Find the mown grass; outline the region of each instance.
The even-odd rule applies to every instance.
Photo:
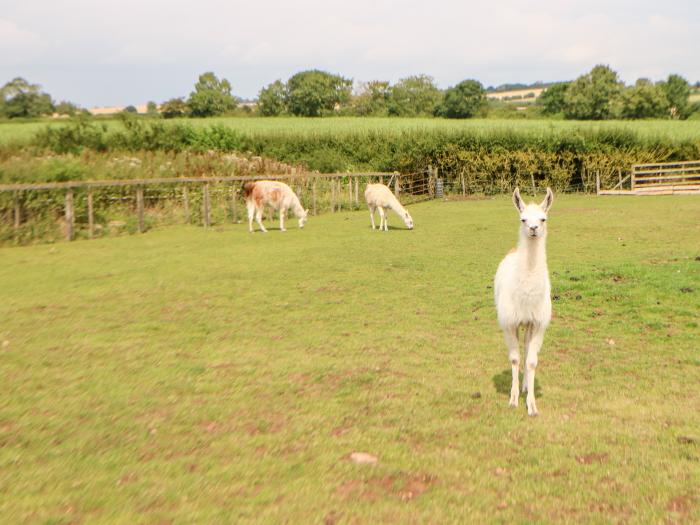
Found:
[[[499,260],[515,241],[518,220],[508,198],[423,204],[410,207],[417,229],[371,232],[365,211],[313,217],[305,229],[249,235],[244,225],[170,228],[136,236],[2,250],[0,354],[0,515],[9,522],[195,522],[278,523],[651,522],[700,520],[700,361],[698,354],[700,295],[700,203],[696,197],[604,198],[560,195],[550,215],[548,248],[554,299],[554,319],[546,337],[538,368],[539,418],[528,418],[524,406],[508,409],[509,366],[493,310],[491,281]],[[377,465],[355,465],[347,457],[357,450],[378,456]]]

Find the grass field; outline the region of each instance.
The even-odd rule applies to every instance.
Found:
[[[510,370],[492,304],[492,278],[499,260],[516,240],[518,221],[508,198],[412,205],[416,229],[371,232],[365,211],[312,217],[305,229],[250,235],[243,224],[215,228],[177,227],[113,239],[1,249],[0,406],[0,516],[9,523],[139,522],[342,523],[625,522],[629,523],[694,522],[700,521],[700,322],[700,201],[697,197],[603,198],[564,195],[556,199],[550,215],[548,249],[554,300],[554,320],[546,335],[537,376],[539,418],[527,418],[523,401],[517,410],[507,408]],[[375,465],[357,465],[348,459],[352,452],[366,452],[379,458]]]
[[[429,118],[357,118],[347,117],[325,118],[297,118],[291,117],[257,118],[222,117],[203,119],[177,119],[164,121],[170,123],[178,122],[200,126],[223,125],[247,134],[282,134],[305,135],[322,134],[341,135],[349,133],[375,132],[382,133],[399,133],[405,131],[460,130],[481,133],[490,133],[507,131],[526,135],[569,134],[579,131],[594,132],[601,130],[629,129],[644,138],[657,138],[671,140],[700,140],[700,120],[682,121],[660,120],[628,121],[586,121],[483,119],[452,120]],[[56,126],[66,125],[64,121],[16,123],[10,122],[0,123],[0,144],[27,141],[40,129],[47,125]],[[112,127],[120,126],[119,121],[96,119],[96,123]]]

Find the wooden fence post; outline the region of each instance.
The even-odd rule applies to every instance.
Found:
[[[185,222],[188,223],[190,222],[190,218],[189,195],[189,190],[187,185],[183,185],[183,202],[185,218]]]
[[[633,165],[631,175],[631,191],[634,192],[635,192],[635,169]]]
[[[210,200],[209,184],[207,181],[203,186],[203,212],[204,226],[209,228],[210,224]]]
[[[358,207],[359,205],[359,177],[356,177],[355,180],[355,203]]]
[[[65,203],[65,210],[66,232],[66,237],[69,242],[73,239],[74,229],[74,212],[73,193],[73,189],[68,189],[66,194]]]
[[[14,216],[14,230],[19,229],[21,222],[21,211],[19,199],[19,195],[17,191],[13,192]]]
[[[139,233],[144,233],[144,194],[142,186],[138,186],[136,190],[136,201],[137,207],[138,225],[138,229]]]
[[[464,172],[464,168],[463,168],[460,175],[462,192],[462,196],[465,197],[466,195],[466,188]]]
[[[88,210],[88,222],[89,229],[88,231],[89,237],[91,240],[94,236],[94,218],[93,195],[93,191],[89,189],[87,198]]]
[[[348,184],[349,200],[349,204],[350,208],[352,206],[353,198],[353,187],[352,178],[348,176]]]
[[[395,197],[398,199],[400,194],[400,174],[396,173],[395,179],[394,190]]]
[[[342,209],[342,184],[340,178],[336,178],[336,184],[337,206],[337,210],[339,213]]]
[[[530,173],[532,188],[533,193],[533,197],[537,196],[536,195],[536,189],[534,177],[533,173]]]
[[[312,193],[313,215],[317,215],[317,193],[316,188],[317,182],[317,178],[314,178],[312,186]]]
[[[237,219],[237,194],[235,182],[234,182],[232,186],[232,191],[231,189],[232,196],[231,200],[232,220],[233,223],[236,223]]]
[[[600,175],[599,171],[596,171],[596,194],[599,195],[600,193]]]
[[[331,187],[331,211],[333,214],[336,210],[335,209],[335,181],[331,178],[329,180]]]

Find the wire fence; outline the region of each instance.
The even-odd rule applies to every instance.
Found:
[[[254,180],[279,180],[288,184],[313,215],[360,209],[364,204],[364,188],[368,183],[379,182],[389,185],[405,205],[434,197],[435,176],[429,171],[411,174],[385,173],[318,174],[306,173],[287,175],[173,178],[129,180],[73,181],[57,183],[19,184],[0,185],[0,241],[24,244],[38,240],[51,241],[61,239],[92,238],[123,233],[143,232],[157,225],[185,223],[209,227],[226,223],[238,223],[246,220],[246,210],[241,196],[244,183]],[[270,209],[266,218],[273,219],[273,213]]]
[[[498,194],[511,190],[513,182],[494,180],[491,186],[477,185],[462,173],[460,177],[442,178],[437,168],[429,166],[424,170],[404,174],[383,172],[318,174],[300,172],[281,175],[263,175],[84,181],[49,183],[0,185],[0,243],[25,244],[38,241],[53,241],[61,239],[93,238],[124,233],[143,232],[158,225],[177,224],[198,224],[208,227],[229,223],[240,223],[247,219],[241,191],[246,182],[256,180],[281,180],[289,185],[312,215],[357,210],[365,206],[364,189],[368,183],[380,182],[388,185],[405,206],[431,199],[469,197],[475,194]],[[538,175],[532,174],[527,177],[520,176],[521,192],[542,193],[544,181],[538,180]],[[595,183],[582,178],[580,183],[558,188],[559,192],[595,192]],[[266,219],[273,219],[273,212],[269,209]]]

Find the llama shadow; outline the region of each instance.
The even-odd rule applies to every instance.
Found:
[[[494,375],[492,379],[497,392],[509,397],[512,383],[512,373],[510,369],[507,369],[496,375]],[[540,385],[536,374],[535,381],[535,395],[537,398],[542,397]],[[522,388],[523,373],[520,373],[520,384]]]

